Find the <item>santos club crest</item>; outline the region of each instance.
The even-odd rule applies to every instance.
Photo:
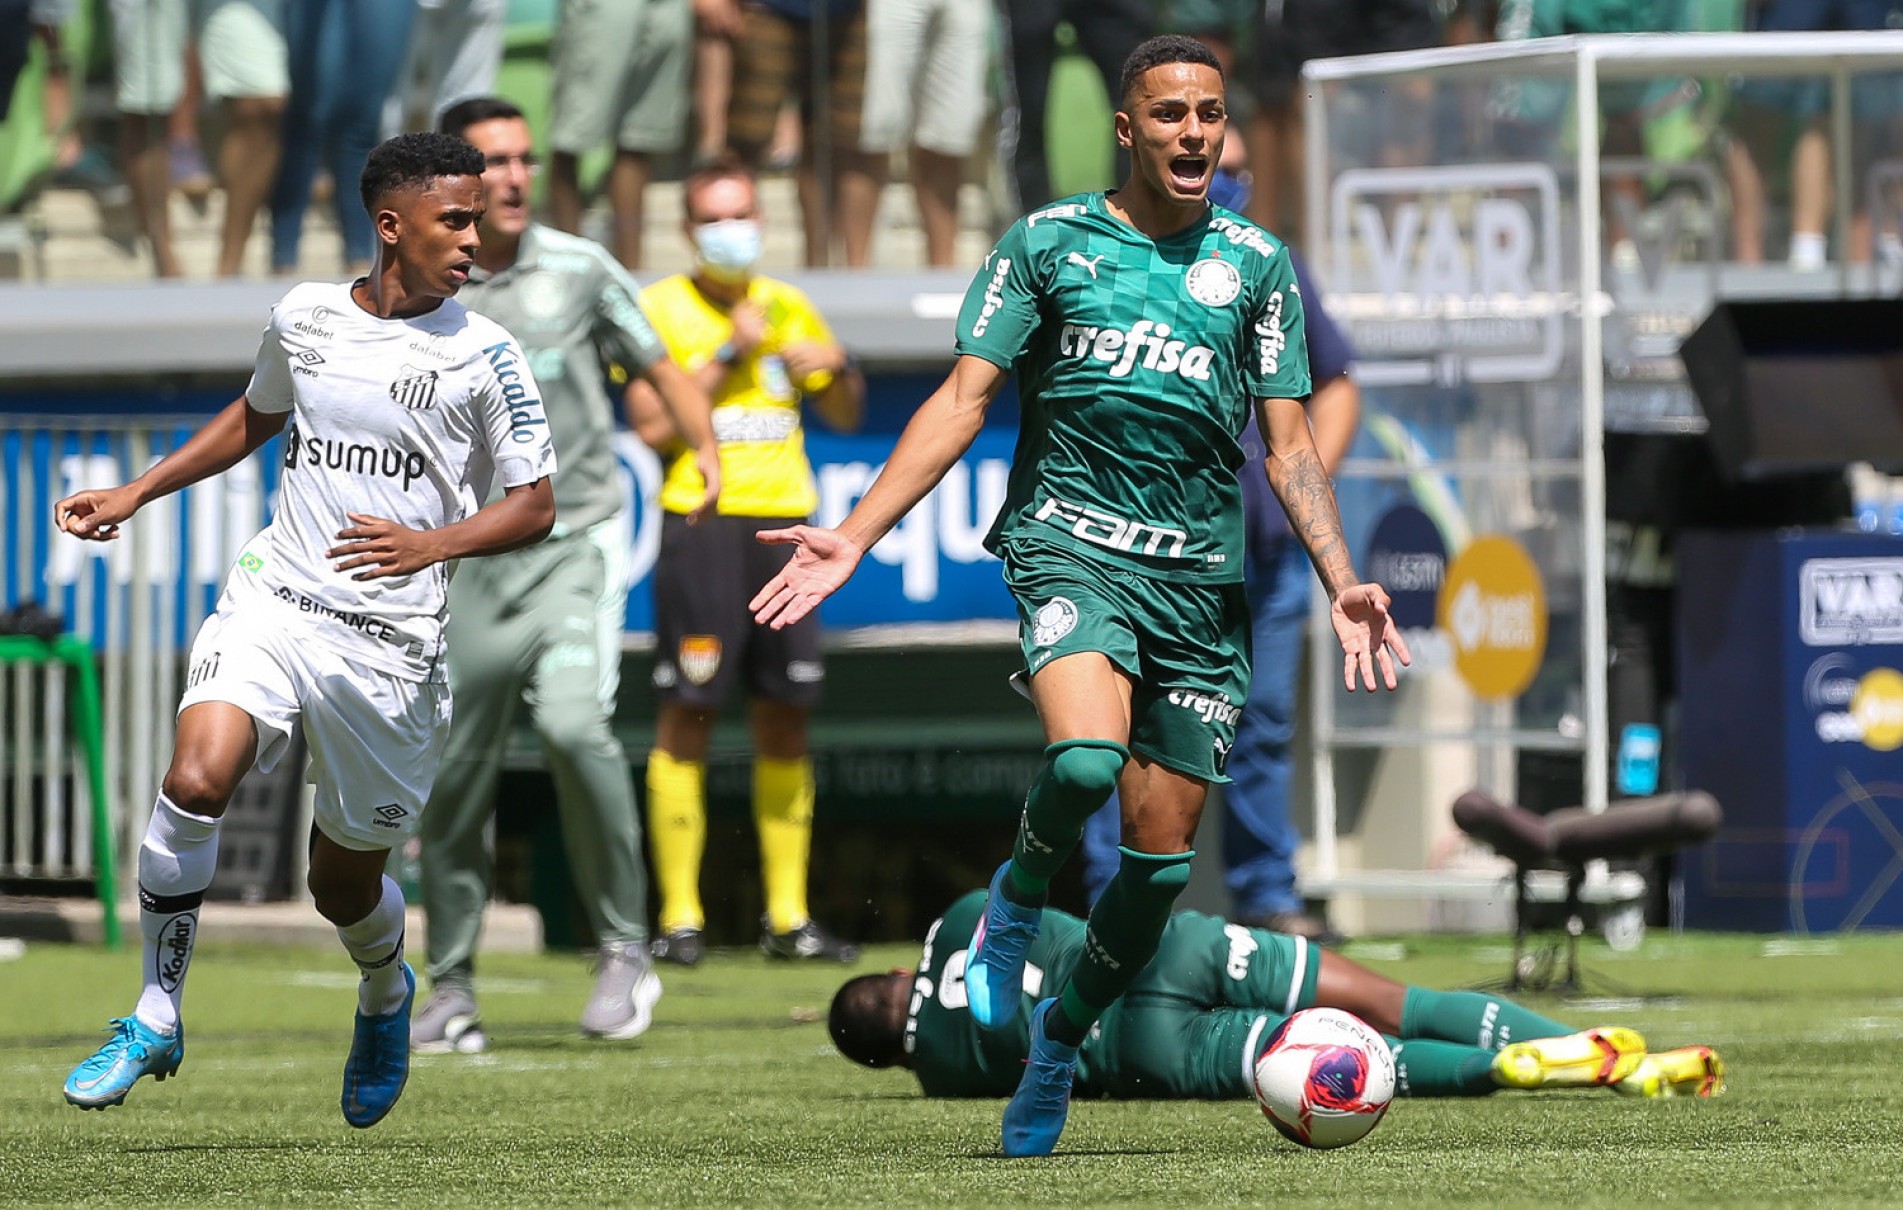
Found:
[[[1209,307],[1224,307],[1235,301],[1241,291],[1241,276],[1236,267],[1228,261],[1212,257],[1199,260],[1187,271],[1185,282],[1187,291],[1193,299]]]

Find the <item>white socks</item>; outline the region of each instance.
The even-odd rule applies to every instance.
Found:
[[[366,1016],[384,1015],[400,1009],[408,990],[402,971],[405,906],[401,890],[396,882],[385,875],[382,879],[382,895],[376,908],[359,922],[337,928],[340,940],[362,972],[359,994],[359,1009]]]
[[[198,931],[199,908],[216,870],[219,820],[183,812],[161,793],[157,799],[139,855],[138,887],[143,948],[143,988],[134,1015],[143,1024],[162,1033],[174,1033],[179,1025],[183,983]]]

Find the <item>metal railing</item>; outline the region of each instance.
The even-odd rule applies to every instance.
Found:
[[[54,530],[52,503],[79,488],[123,484],[180,443],[202,423],[202,417],[183,419],[0,416],[0,602],[41,601],[99,653],[106,795],[113,851],[123,856],[143,829],[170,754],[182,659],[198,626],[213,607],[230,561],[267,518],[267,493],[275,482],[273,446],[224,474],[143,508],[116,541],[89,544]],[[69,724],[66,673],[57,666],[0,665],[0,855],[0,874],[12,879],[79,880],[96,876],[83,770]]]

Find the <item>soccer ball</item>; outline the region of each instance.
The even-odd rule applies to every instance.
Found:
[[[1395,1091],[1396,1077],[1393,1055],[1383,1037],[1359,1017],[1335,1008],[1311,1008],[1294,1013],[1272,1032],[1254,1062],[1254,1086],[1262,1112],[1284,1137],[1313,1150],[1343,1147],[1364,1138],[1384,1115]]]

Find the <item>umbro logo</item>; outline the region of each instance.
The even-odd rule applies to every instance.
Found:
[[[1097,266],[1104,258],[1104,254],[1100,254],[1094,257],[1085,257],[1080,252],[1071,251],[1067,258],[1067,262],[1081,267],[1088,271],[1094,281],[1098,278]]]
[[[296,354],[294,360],[306,366],[314,366],[325,363],[323,356],[313,349],[306,349]]]
[[[399,827],[398,821],[409,814],[406,808],[396,804],[387,804],[373,809],[373,814],[380,817],[372,821],[373,826],[389,829],[395,829]]]
[[[415,411],[428,410],[434,406],[439,372],[434,370],[424,371],[405,365],[402,372],[407,375],[393,383],[389,392],[392,399],[409,410]]]

